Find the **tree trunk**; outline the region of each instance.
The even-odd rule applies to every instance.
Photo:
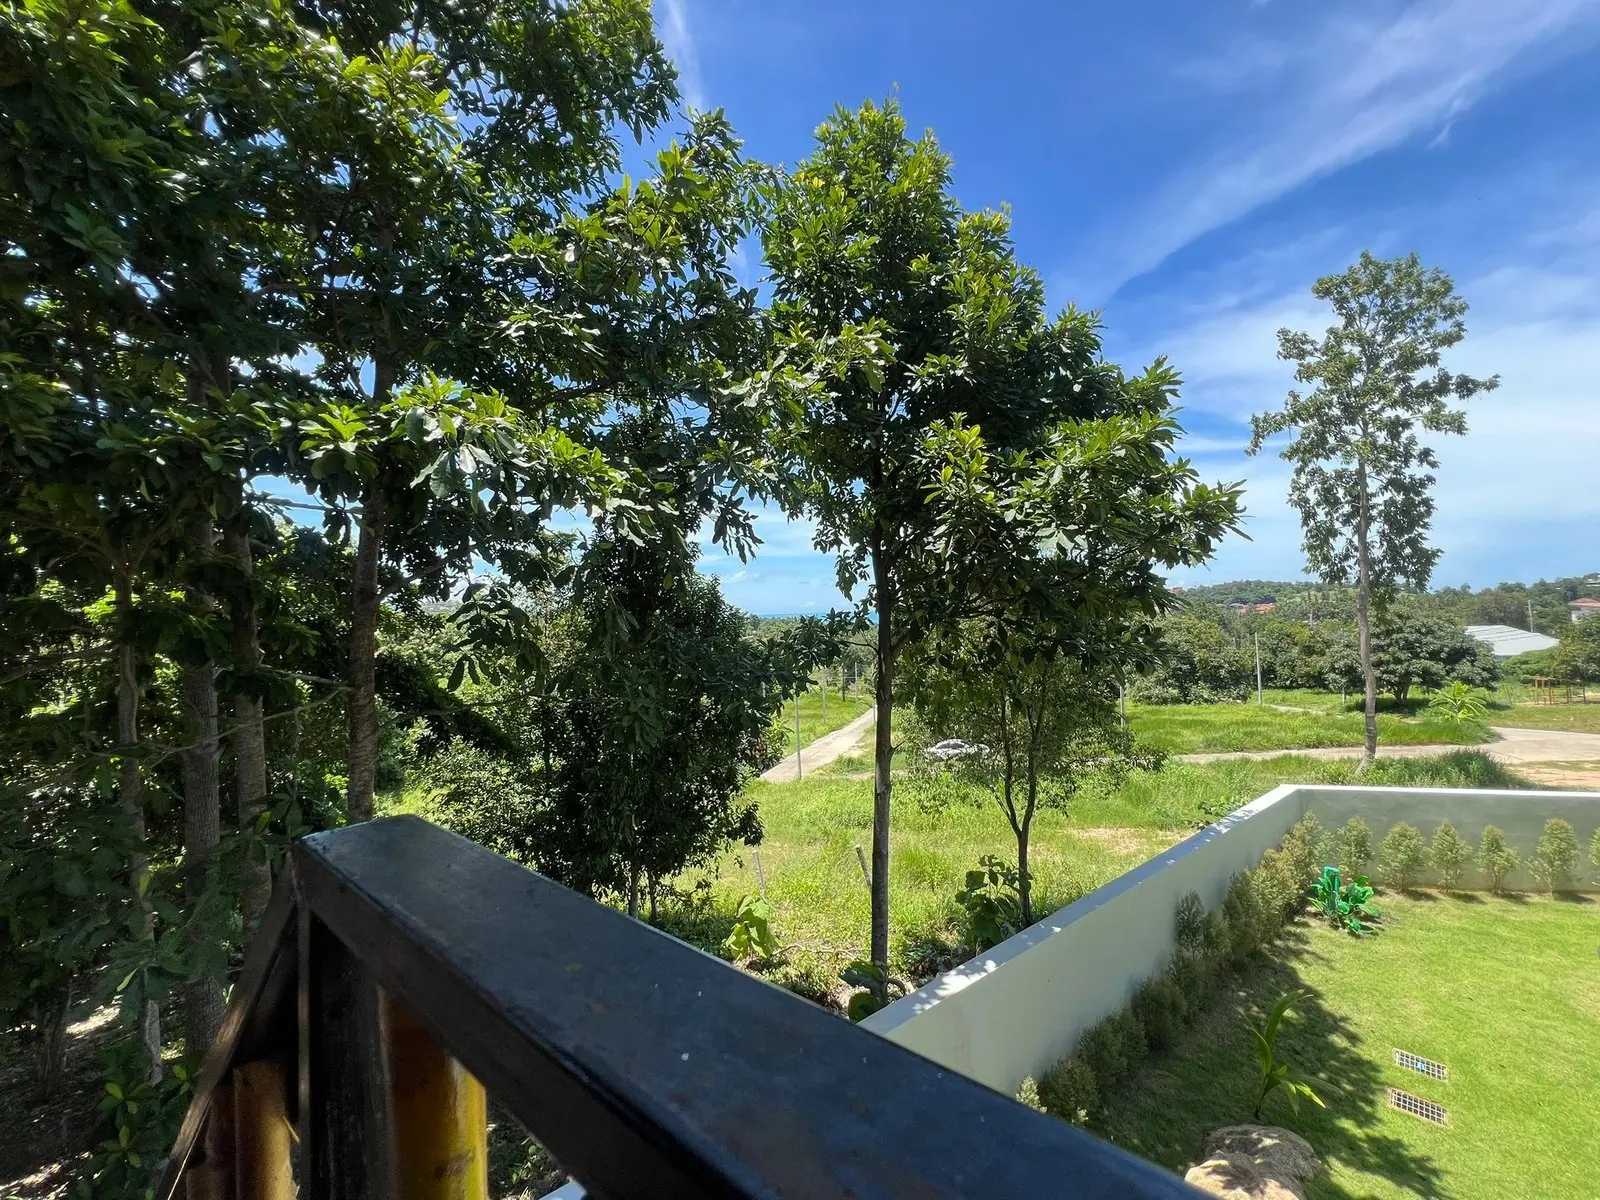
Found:
[[[267,786],[265,742],[262,699],[254,692],[255,681],[251,678],[233,690],[232,707],[234,721],[233,750],[238,827],[244,835],[253,839],[261,812],[266,808]],[[248,674],[260,665],[259,627],[254,595],[247,590],[236,595],[231,613],[231,646],[235,669]],[[247,930],[254,926],[265,909],[271,890],[270,869],[253,840],[248,847],[241,883],[241,908]],[[240,526],[227,533],[223,546],[247,581],[253,576],[252,555],[247,528]]]
[[[139,696],[137,651],[129,641],[132,604],[131,576],[127,570],[119,567],[114,584],[115,601],[119,616],[117,707],[119,758],[118,802],[128,824],[133,849],[128,862],[129,883],[135,897],[136,915],[134,926],[138,940],[154,944],[154,911],[148,895],[149,871],[144,810],[142,800],[142,774],[137,755]],[[137,1019],[140,1042],[146,1054],[152,1082],[160,1078],[162,1045],[159,1006],[143,985],[138,992],[142,999]]]
[[[65,1033],[73,1000],[73,979],[69,976],[61,986],[59,995],[50,996],[43,1007],[40,1018],[42,1040],[40,1068],[40,1099],[47,1102],[54,1098],[62,1082],[65,1062]]]
[[[1365,744],[1363,756],[1357,768],[1357,774],[1363,773],[1375,759],[1378,742],[1376,715],[1377,681],[1372,657],[1370,619],[1371,575],[1369,541],[1369,498],[1366,467],[1363,462],[1358,468],[1359,518],[1357,527],[1358,575],[1357,613],[1360,660],[1363,672],[1365,696],[1364,706]]]
[[[378,579],[385,514],[381,493],[373,486],[364,500],[356,555],[349,670],[349,776],[347,788],[347,819],[354,823],[372,818],[378,751],[378,731],[375,671],[376,632],[381,602]]]
[[[629,881],[627,911],[629,917],[637,919],[639,914],[639,895],[640,869],[636,863],[630,863],[629,870]]]
[[[1027,805],[1021,819],[1014,827],[1018,849],[1019,894],[1022,923],[1024,927],[1030,926],[1034,921],[1031,897],[1031,874],[1028,863],[1028,854],[1032,820],[1037,806],[1037,781],[1031,761],[1028,767],[1029,775],[1027,783]]]
[[[184,796],[184,877],[188,920],[184,930],[184,946],[191,963],[203,954],[206,942],[221,935],[201,917],[206,894],[214,884],[214,855],[220,839],[218,711],[215,664],[210,660],[181,667],[181,690],[185,749],[181,755]],[[217,975],[198,971],[183,987],[183,1013],[186,1053],[192,1062],[199,1063],[220,1030],[223,1013],[222,981]],[[217,534],[208,516],[198,520],[191,532],[189,549],[196,565],[204,565],[212,556]],[[215,602],[202,586],[191,582],[188,594],[197,611],[203,614],[215,610]]]
[[[875,546],[873,556],[878,623],[876,649],[873,831],[870,891],[870,955],[872,963],[882,970],[881,978],[886,981],[888,972],[890,816],[892,789],[892,703],[894,668],[894,651],[892,626],[893,600],[880,550]],[[887,1001],[887,985],[885,981],[880,999]]]

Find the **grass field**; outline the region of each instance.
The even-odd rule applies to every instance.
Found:
[[[1096,1130],[1123,1146],[1180,1172],[1196,1161],[1203,1135],[1218,1126],[1250,1120],[1256,1074],[1255,1050],[1243,1018],[1258,1019],[1285,990],[1306,986],[1314,992],[1279,1035],[1279,1054],[1338,1085],[1325,1111],[1303,1103],[1298,1117],[1281,1097],[1269,1098],[1262,1119],[1302,1132],[1331,1167],[1331,1176],[1307,1186],[1309,1200],[1429,1196],[1461,1200],[1538,1197],[1542,1200],[1591,1200],[1600,1194],[1600,1138],[1596,1138],[1594,1097],[1600,1094],[1600,905],[1591,900],[1555,900],[1543,897],[1449,897],[1423,893],[1413,897],[1381,896],[1386,920],[1381,935],[1360,941],[1318,924],[1293,925],[1267,960],[1249,965],[1235,987],[1174,1052],[1150,1060],[1112,1092]],[[1391,1085],[1447,1106],[1451,1125],[1441,1129],[1387,1107],[1384,1090]],[[1442,1062],[1451,1070],[1446,1083],[1392,1065],[1395,1047]]]
[[[1503,707],[1491,706],[1488,718],[1490,724],[1515,727],[1595,733],[1600,733],[1600,699],[1596,703],[1545,705],[1526,703]]]
[[[842,700],[837,689],[829,689],[825,697],[822,689],[814,688],[795,701],[791,701],[784,706],[776,721],[784,735],[784,754],[793,754],[795,745],[795,710],[798,702],[800,717],[800,745],[804,747],[823,735],[847,724],[872,706],[873,699],[870,693],[851,694]]]
[[[1285,756],[1267,760],[1196,764],[1170,763],[1159,773],[1134,773],[1118,784],[1091,777],[1065,811],[1043,810],[1036,817],[1030,851],[1040,915],[1068,903],[1283,781],[1350,783],[1356,762]],[[765,834],[759,853],[768,898],[775,908],[774,931],[800,969],[827,981],[864,950],[869,928],[869,898],[854,847],[870,852],[871,781],[820,774],[794,783],[753,783],[749,794],[758,804]],[[1006,820],[991,800],[975,790],[935,808],[902,777],[896,789],[892,818],[891,899],[892,963],[899,976],[916,983],[966,958],[955,895],[980,857],[991,854],[1015,862],[1015,842]],[[711,948],[725,936],[740,895],[756,893],[755,856],[739,846],[724,855],[693,905],[679,908],[665,920],[669,930]],[[1377,761],[1364,779],[1375,784],[1501,787],[1522,785],[1521,779],[1480,753],[1458,752],[1435,757]]]
[[[1307,712],[1245,704],[1228,703],[1201,705],[1128,706],[1129,725],[1143,743],[1173,753],[1218,752],[1348,746],[1360,745],[1364,739],[1364,721],[1359,713],[1330,710]],[[1492,736],[1480,728],[1425,717],[1409,717],[1382,712],[1378,717],[1380,741],[1389,744],[1476,744]],[[1335,707],[1339,697],[1330,696]]]

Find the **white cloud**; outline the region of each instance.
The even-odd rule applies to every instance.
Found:
[[[696,45],[690,29],[685,0],[657,0],[658,35],[678,70],[680,91],[685,102],[697,110],[707,108]]]
[[[1565,54],[1585,49],[1600,31],[1600,3],[1595,0],[1423,0],[1390,21],[1353,21],[1339,11],[1314,28],[1296,30],[1292,43],[1235,43],[1222,54],[1174,73],[1196,85],[1179,100],[1192,104],[1203,100],[1192,92],[1252,90],[1249,115],[1219,123],[1239,133],[1178,169],[1127,225],[1090,240],[1100,255],[1072,270],[1073,294],[1100,299],[1205,233],[1225,225],[1314,178],[1349,165],[1455,118],[1536,50]]]

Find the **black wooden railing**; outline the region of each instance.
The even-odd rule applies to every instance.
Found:
[[[595,1197],[1183,1197],[1197,1194],[1173,1176],[965,1078],[417,818],[396,818],[318,834],[294,846],[187,1114],[157,1196],[287,1197],[291,1173],[301,1197],[483,1196],[481,1090],[474,1115],[470,1071]],[[396,1081],[428,1076],[431,1046],[456,1075],[409,1092]]]

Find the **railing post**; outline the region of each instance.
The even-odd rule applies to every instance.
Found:
[[[484,1087],[450,1055],[436,1037],[401,1003],[386,994],[383,1005],[385,1036],[392,1089],[392,1102],[400,1197],[404,1200],[487,1200],[487,1105]]]
[[[382,1037],[379,990],[370,972],[306,905],[300,907],[299,1027],[300,1031],[300,1114],[307,1185],[301,1193],[316,1200],[389,1200],[396,1195],[390,1095]]]
[[[234,1071],[233,1100],[237,1200],[292,1200],[294,1193],[292,1176],[290,1127],[287,1116],[284,1078],[279,1064],[271,1060],[260,1060],[242,1065]]]

